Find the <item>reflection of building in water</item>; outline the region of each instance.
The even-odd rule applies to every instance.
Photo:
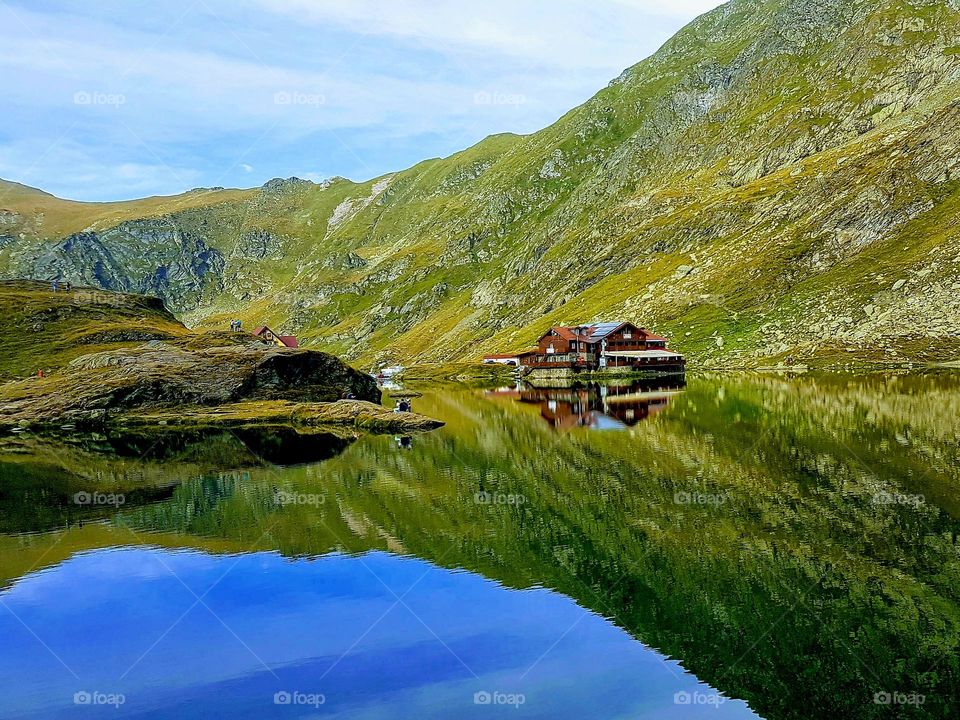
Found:
[[[563,388],[539,388],[524,386],[491,391],[491,395],[511,397],[520,402],[540,405],[541,418],[560,431],[584,426],[593,429],[615,429],[633,426],[663,410],[671,398],[685,388],[685,380],[680,377],[636,381],[625,385],[606,385],[594,384]]]

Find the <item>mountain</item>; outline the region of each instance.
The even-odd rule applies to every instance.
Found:
[[[496,135],[448,158],[429,160],[398,173],[359,183],[337,178],[319,185],[293,178],[250,190],[199,189],[174,197],[104,204],[67,202],[19,185],[0,185],[0,274],[9,277],[62,277],[111,289],[158,294],[187,324],[217,327],[238,316],[250,324],[266,323],[361,362],[457,359],[525,347],[547,326],[620,318],[655,328],[700,364],[764,364],[787,359],[842,363],[855,358],[896,362],[957,359],[960,351],[960,0],[733,0],[691,23],[651,57],[628,69],[588,101],[540,132],[528,136]]]

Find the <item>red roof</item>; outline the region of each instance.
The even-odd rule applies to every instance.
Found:
[[[572,340],[577,337],[570,328],[566,327],[558,326],[550,329],[556,334],[562,338],[566,340]]]
[[[287,335],[279,335],[266,326],[259,326],[254,329],[253,334],[256,336],[260,336],[266,332],[270,333],[286,347],[295,348],[299,347],[298,341],[295,336]]]

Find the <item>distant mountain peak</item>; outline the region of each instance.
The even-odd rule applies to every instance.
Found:
[[[262,190],[266,192],[282,192],[296,187],[311,186],[315,185],[312,181],[292,176],[288,178],[274,178],[268,181],[262,186]]]

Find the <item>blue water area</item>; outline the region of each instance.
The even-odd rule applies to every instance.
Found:
[[[54,567],[22,577],[0,594],[0,714],[5,718],[496,718],[756,718],[744,702],[727,699],[610,622],[565,596],[543,588],[512,590],[476,574],[442,568],[422,560],[383,552],[290,559],[271,552],[231,555],[136,546],[81,553]]]

